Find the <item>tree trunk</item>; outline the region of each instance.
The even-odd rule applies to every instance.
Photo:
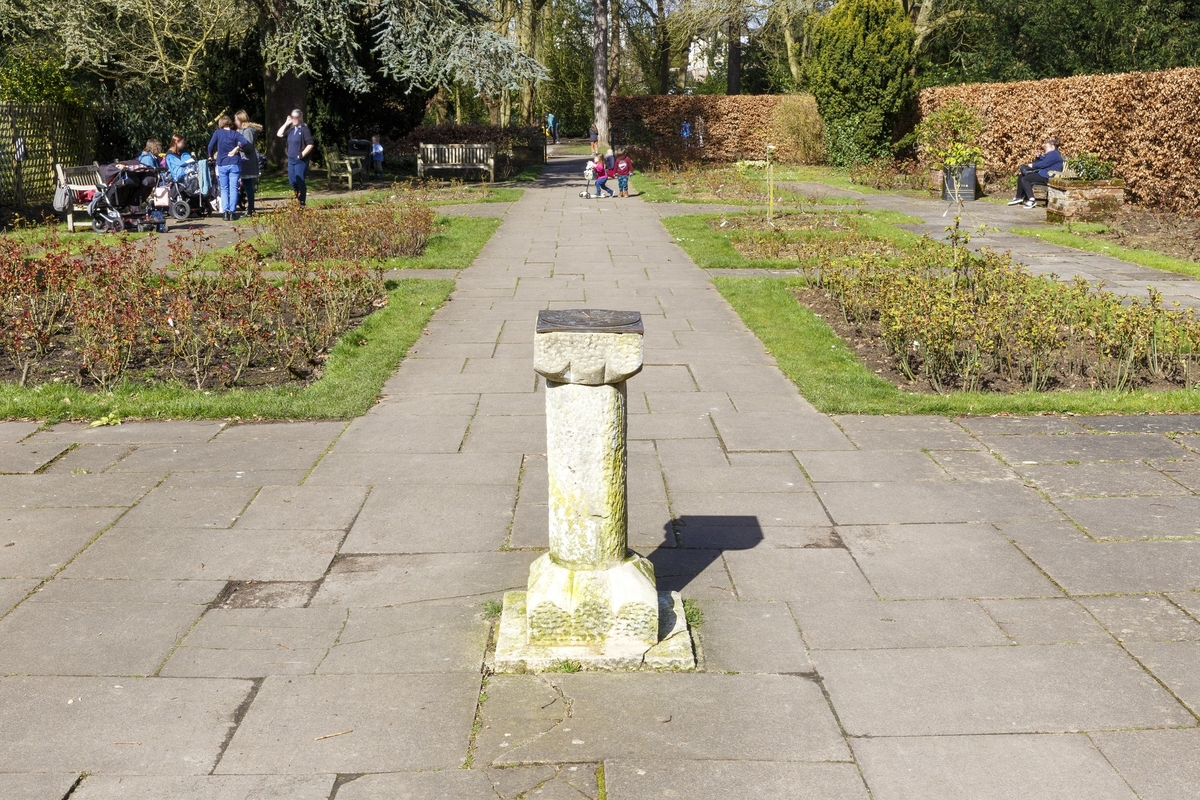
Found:
[[[784,0],[777,5],[780,11],[789,72],[798,89],[803,81],[802,69],[793,29],[794,20],[790,6],[790,0]]]
[[[594,70],[593,91],[595,125],[599,135],[599,144],[602,152],[609,144],[608,95],[608,0],[593,0],[594,35],[593,42],[594,46],[593,61]]]
[[[267,133],[266,154],[270,164],[278,166],[286,162],[286,141],[273,135],[278,126],[283,124],[292,110],[299,109],[303,112],[307,113],[306,100],[307,78],[287,72],[281,75],[268,67],[264,74],[264,129]]]
[[[609,57],[609,97],[619,94],[620,88],[620,59],[621,41],[620,28],[621,0],[611,0],[611,43]]]
[[[727,95],[740,95],[741,87],[741,25],[740,20],[729,19],[728,26]]]
[[[520,5],[518,23],[518,45],[522,52],[536,59],[540,50],[542,10],[545,6],[546,0],[524,0]],[[520,88],[518,116],[521,124],[528,126],[537,124],[537,87],[535,81],[527,81]]]
[[[664,0],[657,0],[655,20],[659,94],[665,95],[669,94],[671,86],[670,76],[671,56],[671,42],[669,30],[667,24],[667,17]]]

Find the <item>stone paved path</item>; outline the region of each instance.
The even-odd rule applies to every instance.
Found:
[[[369,414],[355,421],[278,424],[134,423],[102,428],[0,423],[0,524],[0,798],[32,800],[146,798],[155,800],[597,798],[600,766],[609,800],[1036,798],[1175,800],[1195,795],[1200,779],[1200,435],[1200,417],[979,419],[827,417],[812,410],[642,201],[580,201],[575,182],[550,178],[519,201]],[[557,674],[480,678],[491,631],[480,604],[524,583],[527,566],[546,544],[543,398],[530,364],[535,311],[581,306],[640,309],[646,322],[647,368],[630,382],[631,543],[655,562],[660,584],[701,602],[703,672],[691,674]]]

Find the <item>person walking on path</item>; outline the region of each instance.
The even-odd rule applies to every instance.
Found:
[[[629,197],[629,178],[633,173],[634,166],[631,158],[622,150],[615,159],[615,173],[618,183],[618,193],[620,197]]]
[[[547,126],[548,132],[553,144],[559,144],[558,120],[556,116],[552,111],[547,114]]]
[[[246,138],[233,129],[233,122],[228,115],[222,115],[218,121],[218,128],[211,137],[207,150],[209,157],[216,160],[223,218],[228,221],[233,220],[238,196],[238,183],[241,173],[242,154],[253,150],[252,146]]]
[[[249,120],[248,112],[240,109],[234,116],[235,123],[238,131],[250,144],[249,150],[243,153],[243,159],[241,163],[241,184],[246,203],[246,213],[249,217],[255,214],[255,197],[260,176],[259,159],[256,144],[262,132],[262,126]]]
[[[307,192],[306,177],[310,156],[315,144],[310,128],[303,122],[303,113],[298,109],[294,109],[277,132],[279,138],[286,138],[286,146],[288,165],[288,179],[295,197],[301,206],[306,205]]]
[[[1064,160],[1058,149],[1059,141],[1055,138],[1048,138],[1044,144],[1044,154],[1027,165],[1022,165],[1019,169],[1018,183],[1016,196],[1007,203],[1011,206],[1021,204],[1026,208],[1035,208],[1036,202],[1033,191],[1033,185],[1044,185],[1048,183],[1052,172],[1062,172],[1064,165]]]
[[[593,155],[597,155],[599,151],[598,144],[599,139],[597,126],[595,122],[593,122],[589,129],[588,135],[591,147],[591,152]]]

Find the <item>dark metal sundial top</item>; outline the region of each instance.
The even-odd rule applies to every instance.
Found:
[[[635,311],[620,311],[597,309],[571,309],[569,310],[542,310],[538,312],[536,333],[565,332],[601,332],[645,334],[640,313]]]

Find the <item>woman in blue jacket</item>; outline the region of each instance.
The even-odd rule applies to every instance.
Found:
[[[1036,205],[1033,190],[1033,185],[1044,185],[1048,183],[1051,172],[1062,172],[1064,164],[1063,158],[1058,149],[1059,141],[1055,138],[1048,138],[1044,144],[1044,154],[1037,158],[1030,165],[1022,165],[1019,169],[1017,192],[1013,200],[1009,201],[1009,206],[1021,204],[1026,208],[1033,209]]]
[[[253,145],[243,136],[234,130],[231,118],[227,115],[222,115],[218,121],[218,128],[211,137],[207,150],[210,158],[215,157],[216,161],[223,216],[225,220],[233,220],[238,196],[238,187],[241,171],[242,153],[253,153]]]

